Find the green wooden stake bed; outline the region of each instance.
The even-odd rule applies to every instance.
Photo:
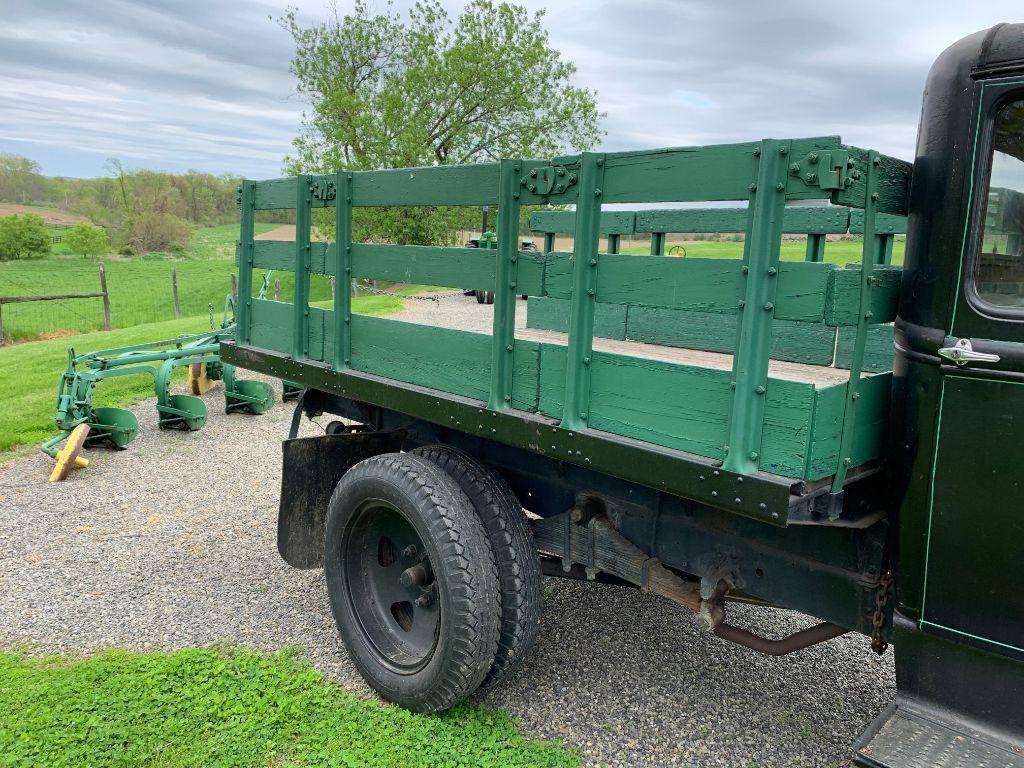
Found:
[[[418,712],[447,708],[480,687],[496,684],[524,657],[538,629],[541,573],[630,585],[685,605],[708,632],[763,653],[786,654],[850,631],[866,635],[865,650],[896,645],[897,698],[855,747],[858,763],[874,766],[1024,765],[1024,526],[1019,471],[1024,459],[1024,222],[1016,201],[1024,188],[1024,25],[1003,25],[964,39],[940,56],[929,77],[914,165],[826,137],[503,161],[469,166],[351,172],[243,183],[238,324],[220,351],[224,362],[291,380],[304,387],[285,452],[277,544],[285,561],[298,568],[324,567],[333,614],[355,664],[380,695]],[[353,242],[350,218],[358,206],[498,206],[497,247],[472,249]],[[441,310],[434,326],[351,314],[349,285],[358,277],[494,291],[492,333],[460,331]],[[818,617],[819,625],[773,640],[729,624],[726,613],[731,598],[790,608]],[[792,230],[819,238],[834,230],[864,233],[861,263],[846,269],[822,260],[822,241],[811,239],[806,261],[779,261],[781,236]],[[743,259],[662,258],[666,232],[743,230]],[[521,205],[572,204],[571,221],[546,229],[542,253],[518,248]],[[295,208],[298,231],[295,243],[253,240],[255,211]],[[286,269],[297,274],[294,304],[252,296],[252,269]],[[524,293],[533,302],[561,301],[557,326],[516,328],[516,298]],[[652,233],[651,257],[598,252],[601,234]],[[333,309],[310,307],[306,288],[313,273],[335,277]],[[310,241],[311,210],[333,209],[338,242]],[[300,416],[340,414],[326,436],[296,438]],[[747,203],[742,211],[664,211],[657,206],[714,201]],[[906,265],[890,267],[885,239],[907,227]],[[553,251],[555,231],[573,233],[572,253]],[[886,362],[871,345],[887,333],[895,338]],[[838,206],[811,213],[790,205],[810,199]],[[605,205],[649,206],[604,217]]]

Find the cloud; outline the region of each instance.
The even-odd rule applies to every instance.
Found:
[[[1018,4],[994,0],[983,7],[919,2],[896,3],[864,0],[854,10],[808,0],[751,1],[673,0],[524,0],[527,7],[544,11],[553,46],[578,65],[577,83],[597,90],[606,117],[607,150],[835,134],[852,143],[911,158],[922,89],[929,65],[943,48],[966,34],[1012,16]],[[284,11],[284,2],[193,0],[39,0],[7,8],[0,36],[0,148],[39,159],[48,174],[98,175],[107,157],[118,156],[133,166],[180,170],[191,168],[261,177],[276,175],[300,126],[303,107],[287,69],[293,49],[288,35],[271,19]],[[301,0],[299,17],[312,19],[330,12],[325,3]],[[446,2],[454,15],[463,3]],[[338,0],[344,12],[351,0]]]

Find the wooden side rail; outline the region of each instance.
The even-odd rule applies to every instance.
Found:
[[[850,380],[830,394],[844,403],[839,436],[818,460],[814,474],[834,472],[839,479],[854,457],[854,415],[869,324],[890,318],[899,275],[879,267],[878,227],[885,214],[904,215],[910,164],[841,144],[837,136],[631,152],[591,153],[550,160],[514,159],[476,165],[310,175],[241,184],[242,225],[239,246],[238,342],[285,353],[292,362],[322,361],[335,370],[351,369],[388,377],[414,376],[408,382],[457,394],[476,381],[470,396],[486,403],[487,410],[540,410],[561,420],[562,428],[623,430],[609,414],[617,395],[633,386],[611,375],[625,364],[593,349],[594,332],[604,304],[728,316],[734,325],[733,371],[707,376],[697,367],[685,373],[713,386],[722,434],[715,436],[725,470],[742,475],[760,470],[805,474],[808,452],[794,462],[763,459],[764,431],[773,429],[768,392],[783,386],[768,379],[768,360],[786,322],[853,327]],[[494,318],[491,335],[456,332],[459,342],[436,343],[401,324],[351,314],[351,279],[359,277],[494,290]],[[360,207],[494,205],[498,206],[498,248],[481,250],[355,243],[350,238],[353,210]],[[703,217],[702,229],[737,226],[745,233],[743,259],[638,259],[619,255],[617,238],[630,228],[678,228],[669,218]],[[837,210],[789,212],[788,202],[813,199],[864,209],[865,250],[860,269],[843,270],[823,262],[780,262],[780,242],[789,216],[805,230],[849,227],[849,212]],[[567,300],[567,342],[545,371],[543,349],[514,338],[515,299],[521,294]],[[521,205],[574,205],[572,257],[519,250],[518,225]],[[662,211],[604,216],[604,205],[711,201],[747,202],[743,212],[689,213]],[[287,244],[254,240],[254,223],[257,210],[295,209],[296,238]],[[295,301],[290,304],[254,298],[252,270],[288,269],[295,273]],[[335,208],[336,244],[311,241],[314,209]],[[331,309],[309,306],[310,279],[317,274],[333,276],[336,286]],[[673,397],[669,414],[650,413],[655,433],[685,405]],[[609,253],[598,252],[601,235],[609,236]],[[627,436],[664,441],[664,437],[619,431]],[[813,385],[806,403],[816,403]]]

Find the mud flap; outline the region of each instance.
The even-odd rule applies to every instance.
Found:
[[[277,535],[278,550],[285,561],[293,567],[306,569],[323,567],[323,539],[328,505],[332,492],[343,475],[356,464],[371,456],[400,451],[406,432],[399,430],[390,432],[348,432],[290,439],[283,442],[283,466]]]

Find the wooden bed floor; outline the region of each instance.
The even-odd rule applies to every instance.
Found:
[[[405,310],[387,317],[397,320],[487,334],[492,332],[493,305],[478,304],[472,296],[446,299],[439,302],[421,301],[407,301]],[[597,337],[594,341],[594,349],[604,352],[721,370],[732,370],[732,355],[728,354],[651,344],[629,340],[611,340]],[[846,382],[850,376],[848,370],[815,365],[772,360],[769,365],[769,375],[773,378],[822,385]],[[526,302],[517,301],[515,338],[563,346],[567,345],[567,334],[526,327]]]

